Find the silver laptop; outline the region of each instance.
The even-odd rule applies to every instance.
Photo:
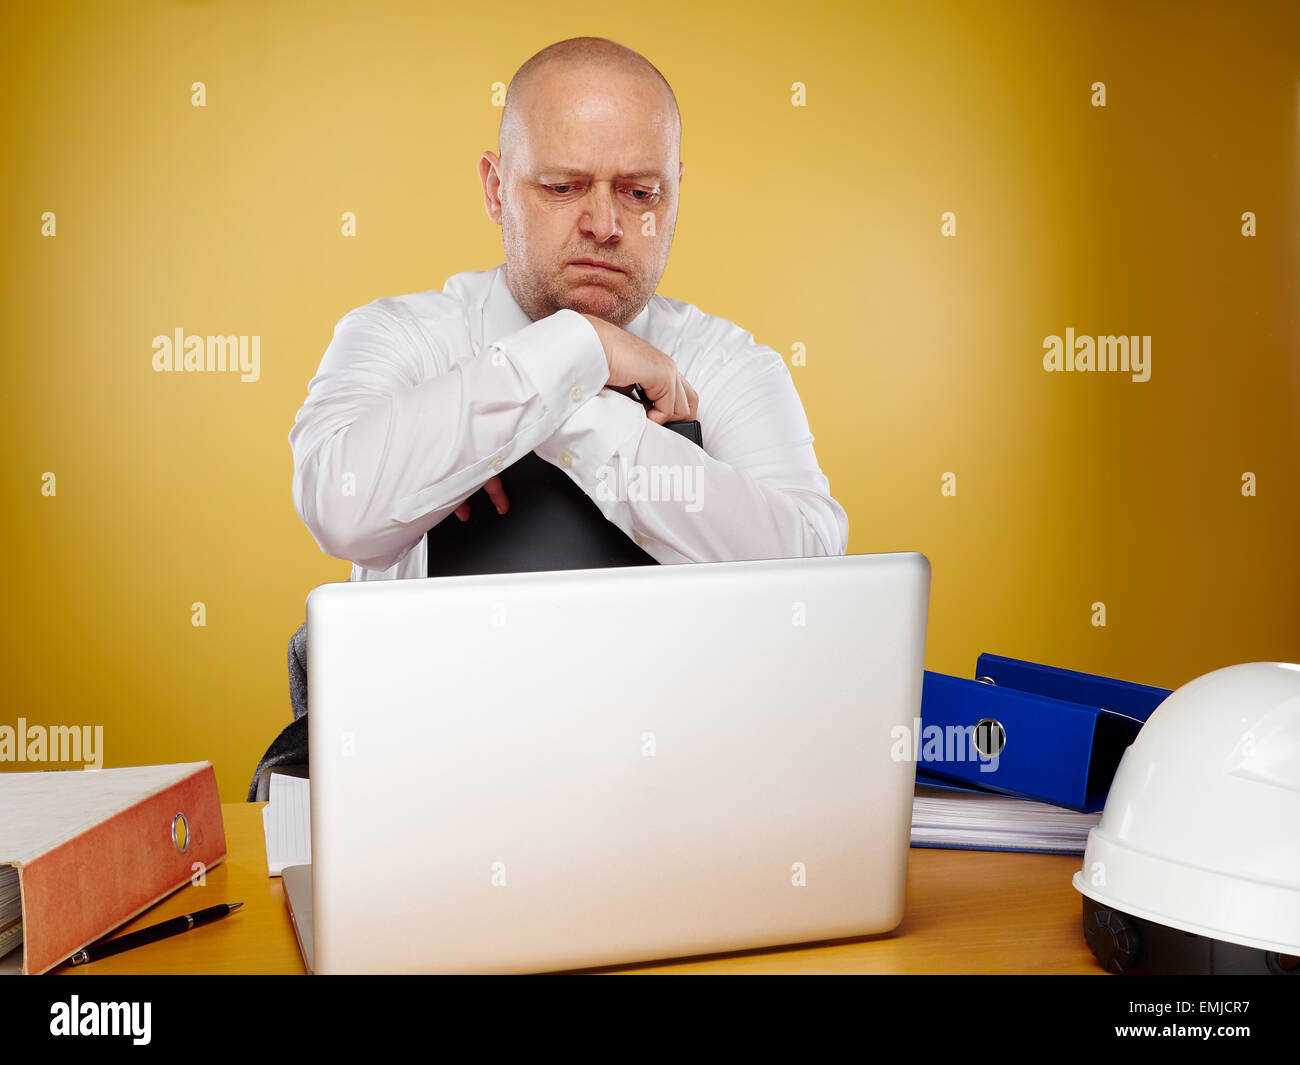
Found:
[[[930,572],[927,558],[911,552],[334,584],[315,589],[308,598],[312,865],[285,872],[285,885],[309,968],[319,973],[533,972],[595,967],[888,932],[903,916],[915,765],[901,756],[920,711]]]

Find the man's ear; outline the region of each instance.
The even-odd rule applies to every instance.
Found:
[[[493,151],[485,151],[481,157],[479,163],[479,175],[483,187],[485,208],[490,219],[497,225],[501,225],[501,171],[499,158]]]
[[[679,162],[679,186],[684,177],[684,163]]]

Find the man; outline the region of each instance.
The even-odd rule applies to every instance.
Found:
[[[502,228],[506,264],[492,270],[457,274],[440,291],[376,300],[341,319],[289,437],[295,460],[293,493],[296,509],[324,551],[353,562],[353,580],[426,576],[426,531],[452,517],[468,520],[468,498],[482,487],[497,508],[486,520],[509,521],[509,502],[498,474],[531,452],[562,470],[624,534],[660,563],[843,554],[849,525],[818,466],[802,405],[780,356],[731,323],[657,294],[675,229],[681,180],[680,117],[671,87],[647,60],[621,45],[599,38],[574,38],[546,47],[522,66],[510,83],[500,126],[499,155],[486,151],[478,164],[488,216]],[[693,498],[654,498],[627,489],[640,473],[643,487],[656,469],[692,473]],[[701,423],[704,451],[663,424],[696,418]],[[638,385],[650,407],[630,395]]]
[[[565,472],[610,521],[655,561],[669,563],[844,554],[849,524],[819,468],[802,406],[781,356],[729,322],[654,293],[665,267],[677,217],[681,126],[675,98],[663,76],[640,55],[605,39],[578,38],[551,45],[522,65],[509,86],[499,137],[500,156],[486,151],[479,163],[487,213],[502,229],[506,263],[495,270],[457,274],[438,291],[374,301],[341,319],[289,437],[295,458],[294,507],[325,552],[353,561],[353,580],[426,577],[427,532],[444,520],[469,518],[468,498],[482,488],[497,507],[485,520],[511,520],[500,473],[533,453]],[[306,626],[289,641],[292,723],[279,734],[256,769],[247,798],[265,800],[270,768],[307,762]],[[639,470],[700,471],[690,498],[621,491]],[[705,450],[664,425],[699,418]],[[648,409],[629,394],[635,384],[652,404]]]

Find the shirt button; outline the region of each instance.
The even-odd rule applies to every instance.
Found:
[[[503,461],[499,456],[493,460],[492,465],[493,470],[498,472],[502,470],[503,466]]]
[[[569,468],[572,466],[573,456],[567,450],[561,452],[558,457],[561,465],[565,468]]]
[[[569,394],[571,399],[575,402],[581,401],[583,397],[583,389],[579,386],[575,385],[571,389]]]
[[[634,542],[639,546],[645,544],[645,539],[640,532],[634,532],[633,537]]]

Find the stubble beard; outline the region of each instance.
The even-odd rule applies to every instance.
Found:
[[[507,285],[519,305],[533,322],[547,317],[561,309],[569,309],[597,316],[623,328],[631,322],[645,305],[650,294],[642,295],[632,275],[626,274],[609,286],[599,285],[575,286],[564,283],[564,271],[569,268],[563,263],[556,263],[551,272],[543,275],[517,268],[520,260],[507,254],[506,275]],[[606,297],[592,297],[591,293],[598,288],[605,289]],[[633,291],[619,291],[633,281]]]
[[[566,261],[556,262],[545,272],[528,270],[522,246],[516,238],[516,231],[507,211],[503,216],[503,242],[506,259],[505,271],[507,286],[520,307],[533,322],[547,317],[561,309],[571,309],[596,316],[624,328],[640,313],[654,292],[654,286],[647,292],[634,274],[626,273],[609,285],[573,286],[565,282]],[[579,293],[589,293],[598,288],[604,288],[608,297],[595,299],[579,298]],[[578,252],[575,257],[600,257],[600,252]]]

